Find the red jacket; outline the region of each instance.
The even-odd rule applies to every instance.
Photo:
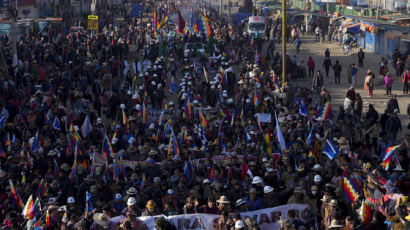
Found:
[[[309,58],[308,63],[307,63],[309,68],[315,68],[315,63],[313,59],[311,58]]]
[[[404,72],[402,76],[404,76],[402,78],[402,82],[405,83],[405,82],[408,83],[410,76],[409,77],[410,73],[407,71],[405,72]]]

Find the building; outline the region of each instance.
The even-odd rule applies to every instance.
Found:
[[[397,25],[391,22],[384,21],[378,20],[372,18],[364,17],[352,17],[348,20],[352,20],[352,26],[356,26],[360,25],[360,32],[358,36],[359,43],[360,47],[362,47],[378,54],[392,59],[392,55],[395,49],[399,49],[402,54],[408,52],[410,55],[410,27]]]

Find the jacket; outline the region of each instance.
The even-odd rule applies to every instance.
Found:
[[[249,209],[249,211],[260,210],[258,209],[263,209],[263,202],[262,198],[258,198],[253,202],[252,203],[248,197],[247,197],[245,198],[244,199],[244,200],[246,203]]]
[[[386,127],[387,131],[389,132],[396,133],[400,130],[402,129],[401,124],[401,122],[399,118],[397,117],[391,117],[387,120]]]
[[[313,59],[311,58],[309,58],[308,61],[308,67],[311,68],[315,68],[315,63]]]
[[[386,75],[384,79],[385,88],[386,87],[392,87],[393,82],[393,78],[389,75]]]

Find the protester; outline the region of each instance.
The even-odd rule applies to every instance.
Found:
[[[365,58],[365,54],[362,48],[361,47],[357,55],[358,59],[359,67],[363,68],[364,58]]]
[[[391,96],[391,91],[393,83],[393,78],[390,73],[389,71],[384,78],[384,83],[386,90],[386,94],[387,96]]]
[[[364,83],[364,89],[368,91],[368,95],[369,97],[373,96],[373,95],[375,76],[371,70],[369,69],[366,75]],[[384,71],[383,72],[384,74]]]
[[[338,60],[336,60],[336,62],[334,66],[333,67],[334,72],[335,84],[337,84],[335,85],[340,84],[340,75],[342,71],[342,69],[341,65],[340,65]]]

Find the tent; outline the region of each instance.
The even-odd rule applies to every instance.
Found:
[[[361,30],[360,31],[361,23],[357,23],[357,24],[352,25],[348,27],[347,28],[347,32],[349,32],[355,34],[359,34]]]

